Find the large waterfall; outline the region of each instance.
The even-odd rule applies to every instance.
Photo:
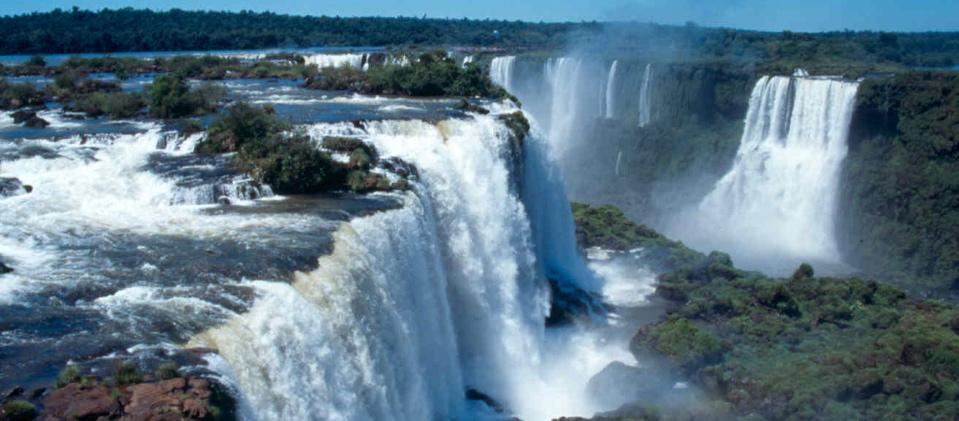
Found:
[[[308,129],[314,137],[334,134],[358,137],[376,146],[384,158],[396,157],[416,165],[421,178],[413,191],[402,195],[403,207],[352,220],[336,232],[333,254],[320,258],[317,270],[296,274],[294,284],[253,281],[259,297],[252,310],[196,338],[196,344],[216,347],[232,368],[235,379],[258,419],[403,420],[439,420],[468,418],[476,414],[464,400],[465,389],[476,389],[491,396],[525,419],[536,420],[566,414],[590,414],[595,410],[583,392],[588,377],[603,367],[594,364],[571,384],[564,384],[576,370],[566,367],[566,376],[557,381],[543,367],[544,319],[549,308],[545,274],[567,282],[591,282],[592,276],[576,253],[571,216],[558,174],[545,159],[545,144],[532,137],[526,139],[526,162],[515,161],[516,147],[506,126],[491,115],[429,123],[422,121],[370,121],[359,129],[350,124],[317,124]]]
[[[761,254],[773,253],[788,257],[834,261],[838,260],[834,224],[841,165],[847,153],[847,136],[858,83],[834,79],[798,77],[762,77],[756,84],[751,95],[741,143],[732,168],[715,186],[699,205],[700,227],[710,238],[710,247],[723,244]]]

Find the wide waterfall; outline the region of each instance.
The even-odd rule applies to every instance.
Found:
[[[605,88],[605,118],[614,118],[616,114],[615,111],[616,95],[615,97],[616,89],[616,81],[618,61],[614,60],[608,73]]]
[[[513,68],[516,58],[515,56],[505,56],[501,57],[497,57],[492,60],[490,70],[490,76],[493,82],[496,83],[508,91],[513,93],[512,75],[513,77]]]
[[[368,54],[356,53],[345,53],[343,54],[320,54],[306,55],[305,60],[306,64],[315,64],[318,68],[341,67],[352,67],[358,69],[366,69],[366,65],[368,60]]]
[[[576,252],[571,216],[558,174],[546,158],[545,144],[531,136],[526,141],[524,162],[516,161],[517,147],[504,124],[491,115],[437,122],[388,120],[364,123],[361,129],[345,123],[311,125],[309,132],[317,138],[327,135],[350,135],[374,144],[384,158],[396,157],[416,165],[420,178],[413,191],[402,195],[403,208],[354,219],[337,230],[333,254],[320,258],[316,270],[297,273],[293,284],[249,280],[259,297],[251,310],[197,337],[193,343],[218,348],[257,419],[405,420],[443,420],[475,417],[476,405],[464,401],[464,390],[475,389],[489,395],[524,419],[537,420],[565,414],[590,414],[597,409],[583,391],[588,379],[619,353],[603,350],[580,370],[553,362],[556,356],[543,356],[545,316],[549,309],[545,275],[566,282],[596,282]],[[595,349],[578,342],[578,352]],[[554,375],[562,365],[564,376]]]
[[[757,255],[836,262],[839,258],[834,233],[834,223],[841,165],[847,153],[847,136],[858,83],[834,79],[801,77],[762,77],[756,84],[751,95],[741,143],[732,168],[698,206],[700,224],[697,228],[705,237],[696,241],[712,247],[723,245],[743,254]]]

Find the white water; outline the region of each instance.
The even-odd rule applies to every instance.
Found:
[[[615,117],[615,104],[616,98],[615,96],[618,61],[614,60],[608,73],[605,90],[605,117],[610,119]]]
[[[493,82],[512,93],[514,88],[512,83],[513,71],[513,66],[517,57],[514,56],[493,57],[490,69],[490,76]]]
[[[343,54],[321,54],[305,55],[305,64],[316,64],[319,68],[338,67],[343,67],[347,66],[365,70],[364,65],[368,59],[368,55],[359,53],[347,53]]]
[[[650,123],[652,119],[651,90],[652,67],[651,64],[647,64],[645,68],[642,85],[639,96],[639,127],[645,127]]]
[[[252,282],[261,295],[251,311],[197,338],[194,343],[216,347],[227,361],[257,419],[438,420],[482,417],[464,402],[464,389],[473,388],[488,394],[525,420],[544,420],[563,415],[590,415],[599,409],[584,392],[589,378],[614,359],[631,359],[623,343],[605,343],[597,336],[577,329],[547,336],[543,326],[549,303],[543,273],[567,282],[597,282],[576,253],[571,216],[559,176],[546,159],[545,143],[528,137],[524,163],[515,167],[509,130],[492,115],[431,123],[420,121],[369,121],[362,130],[347,124],[318,124],[308,128],[313,137],[333,134],[357,136],[375,145],[383,157],[397,157],[415,164],[421,176],[415,192],[406,194],[403,208],[352,220],[336,232],[334,254],[320,258],[318,270],[296,274],[293,286],[275,282]],[[518,192],[515,174],[521,167],[528,186]]]
[[[751,96],[742,141],[733,166],[699,205],[700,228],[708,238],[703,240],[711,245],[729,244],[735,252],[746,250],[763,255],[778,254],[782,256],[835,262],[838,258],[834,229],[840,169],[847,152],[847,136],[858,83],[828,79],[801,77],[763,77],[757,82]]]
[[[571,148],[574,137],[579,108],[579,89],[580,72],[582,65],[582,60],[570,57],[549,58],[545,65],[545,74],[551,88],[551,100],[548,136],[555,157],[561,157]]]

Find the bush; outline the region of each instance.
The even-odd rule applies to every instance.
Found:
[[[138,116],[144,105],[143,101],[140,95],[133,93],[118,92],[116,93],[95,93],[78,98],[75,105],[76,109],[83,112],[92,117],[107,115],[114,119],[132,118]]]
[[[80,371],[78,366],[73,365],[67,365],[59,374],[55,385],[59,388],[71,383],[80,381],[81,377]]]
[[[151,115],[158,118],[178,118],[208,114],[215,111],[219,102],[223,96],[222,88],[212,85],[206,84],[192,90],[186,80],[178,74],[166,74],[157,77],[147,90],[146,94]]]
[[[634,340],[634,346],[640,349],[648,349],[666,357],[669,361],[688,372],[691,372],[706,364],[715,363],[721,358],[724,351],[724,344],[713,334],[697,327],[685,318],[673,317],[662,323],[653,326],[640,332]]]
[[[156,377],[162,380],[166,380],[178,377],[180,376],[179,369],[179,365],[173,362],[172,362],[162,364],[157,368],[156,373]]]
[[[9,83],[4,79],[0,78],[0,109],[14,109],[31,106],[40,106],[44,105],[44,95],[39,91],[30,83]]]
[[[207,139],[196,147],[196,153],[217,153],[236,152],[246,143],[264,140],[271,136],[275,136],[284,130],[289,129],[289,125],[280,122],[275,116],[261,108],[257,108],[241,102],[230,107],[224,115],[209,126]]]
[[[13,400],[6,402],[3,406],[3,411],[8,421],[26,421],[33,420],[38,414],[36,407],[30,402],[23,400]]]
[[[138,383],[142,381],[143,377],[134,363],[130,362],[123,362],[116,366],[114,374],[114,378],[116,385],[121,386]]]

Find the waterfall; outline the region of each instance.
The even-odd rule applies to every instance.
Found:
[[[570,57],[549,58],[545,65],[545,74],[551,88],[551,99],[548,137],[553,147],[552,151],[558,157],[562,157],[571,146],[579,109],[579,94],[578,90],[582,60]]]
[[[359,69],[365,69],[364,63],[367,61],[367,54],[357,53],[347,53],[343,54],[317,54],[305,56],[305,64],[313,64],[320,68],[335,67],[343,67],[347,66]]]
[[[618,61],[614,60],[608,73],[605,90],[605,117],[610,119],[615,117],[615,90]]]
[[[545,143],[532,136],[526,138],[524,161],[515,161],[516,149],[508,128],[493,115],[429,123],[422,121],[375,121],[356,129],[351,123],[317,124],[308,129],[315,138],[331,134],[355,136],[376,146],[382,157],[395,157],[414,164],[420,173],[414,191],[402,194],[403,207],[352,220],[336,231],[333,254],[320,258],[314,272],[296,274],[292,285],[283,282],[251,281],[259,296],[251,311],[197,337],[193,344],[218,348],[257,419],[428,420],[457,419],[470,416],[463,390],[471,387],[491,396],[524,419],[537,420],[594,410],[581,390],[595,370],[576,378],[578,385],[551,383],[551,373],[543,373],[544,318],[549,309],[545,275],[571,284],[595,282],[576,252],[572,218],[558,172],[546,158]]]
[[[493,82],[505,89],[509,92],[513,92],[512,78],[513,74],[513,67],[516,57],[514,56],[505,56],[501,57],[495,57],[492,61],[490,67],[490,76]]]
[[[652,110],[651,109],[651,86],[652,68],[651,64],[647,64],[645,68],[644,74],[639,97],[639,127],[646,127],[651,121]]]
[[[742,138],[732,169],[724,175],[698,207],[705,228],[718,238],[756,250],[767,251],[776,247],[785,256],[834,261],[838,259],[834,228],[841,164],[847,153],[847,136],[858,83],[824,78],[794,77],[762,77],[756,84],[751,95]]]

